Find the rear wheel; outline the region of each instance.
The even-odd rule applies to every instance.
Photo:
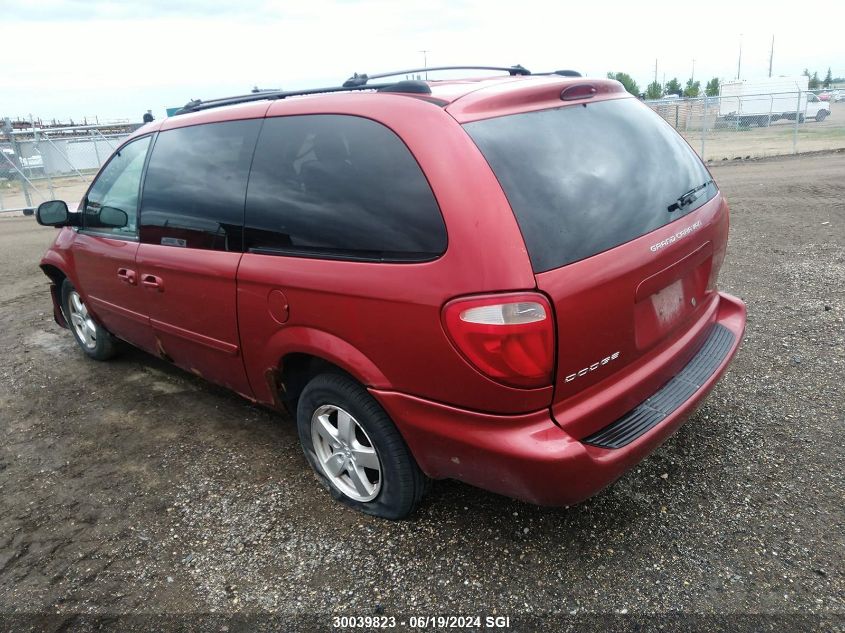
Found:
[[[388,519],[401,519],[411,513],[419,502],[426,488],[427,479],[419,468],[400,434],[384,410],[361,385],[346,375],[327,372],[312,379],[301,393],[297,409],[297,428],[305,456],[320,480],[336,499],[362,512]]]
[[[62,285],[62,305],[66,320],[75,339],[80,348],[90,357],[96,360],[107,360],[113,357],[117,351],[117,341],[111,334],[98,324],[90,313],[82,297],[69,280],[65,279]]]

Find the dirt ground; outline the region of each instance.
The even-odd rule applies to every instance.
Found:
[[[540,509],[450,481],[436,482],[417,513],[407,522],[387,522],[359,515],[331,501],[307,468],[291,420],[253,405],[144,353],[129,351],[110,363],[91,362],[77,350],[70,334],[53,323],[46,281],[36,263],[55,233],[24,217],[0,219],[0,630],[97,630],[84,616],[107,616],[106,627],[129,631],[129,621],[107,619],[122,614],[207,614],[205,631],[252,630],[270,612],[289,624],[296,615],[307,625],[329,630],[332,615],[510,615],[511,630],[550,630],[587,623],[607,629],[609,617],[624,630],[638,630],[651,617],[672,615],[684,630],[719,615],[725,630],[845,630],[845,323],[845,152],[799,157],[719,164],[712,171],[732,205],[732,235],[719,285],[748,302],[748,333],[732,368],[689,422],[652,456],[599,496],[569,509]],[[239,626],[222,625],[232,613],[248,617]],[[24,619],[15,624],[11,614],[41,614],[42,620]],[[139,616],[138,630],[157,628]]]
[[[50,183],[43,179],[33,180],[36,190],[30,190],[30,198],[28,203],[23,190],[19,181],[0,180],[0,211],[7,209],[35,208],[42,202],[53,199],[65,200],[72,209],[85,194],[93,178],[93,174],[84,174],[80,176],[55,177]]]

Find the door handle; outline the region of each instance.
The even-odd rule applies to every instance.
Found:
[[[164,284],[163,280],[159,277],[151,274],[142,274],[141,279],[141,283],[146,287],[153,288],[161,292],[164,290]]]
[[[120,280],[131,285],[136,285],[136,275],[135,271],[130,269],[124,268],[118,268],[117,275]]]

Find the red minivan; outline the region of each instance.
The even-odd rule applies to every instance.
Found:
[[[518,65],[495,77],[373,83],[377,77],[355,76],[341,87],[297,92],[269,92],[189,104],[176,116],[143,126],[114,152],[73,214],[61,200],[45,203],[38,210],[39,223],[62,228],[40,264],[52,283],[55,319],[70,330],[87,356],[104,361],[125,341],[259,403],[294,413],[305,457],[335,498],[366,513],[396,519],[411,513],[432,479],[451,478],[536,504],[565,505],[583,500],[615,480],[671,435],[718,380],[738,348],[746,322],[743,302],[716,290],[728,236],[728,205],[699,158],[673,129],[613,80],[583,78],[569,71],[534,76]]]

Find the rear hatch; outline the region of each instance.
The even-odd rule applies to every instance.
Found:
[[[540,290],[548,296],[555,311],[557,330],[557,354],[553,412],[560,425],[579,439],[602,428],[650,396],[687,363],[703,342],[718,305],[715,282],[727,241],[727,207],[702,162],[681,137],[646,106],[635,99],[617,98],[478,120],[463,125],[493,169],[518,220]]]

